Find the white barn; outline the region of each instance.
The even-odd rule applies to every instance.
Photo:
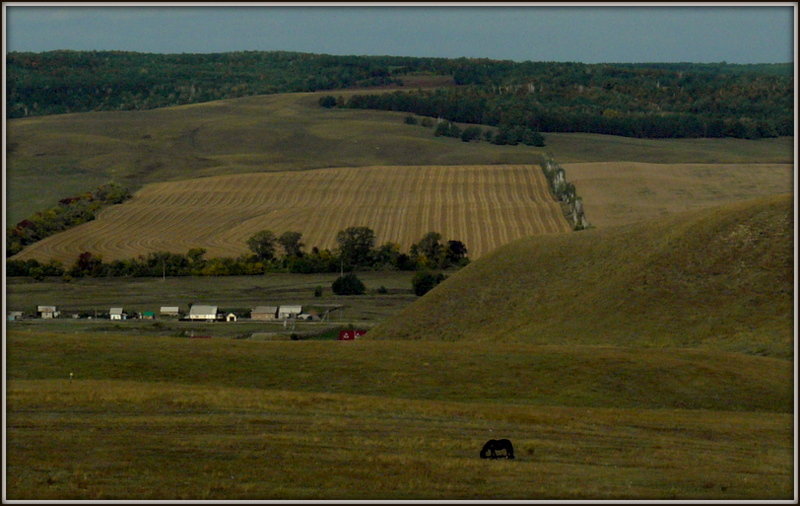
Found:
[[[124,313],[123,308],[119,307],[114,307],[116,308],[110,308],[109,314],[111,320],[123,320],[127,319],[127,315],[128,314]]]
[[[206,305],[193,305],[190,309],[188,316],[190,320],[202,320],[215,321],[217,318],[218,306]]]
[[[163,316],[180,316],[180,308],[177,306],[161,306],[160,309],[160,314]]]
[[[55,306],[45,306],[39,305],[41,306],[37,306],[37,314],[40,318],[45,319],[49,319],[53,318],[58,317],[60,313]]]
[[[299,305],[281,305],[278,310],[278,319],[286,319],[293,318],[302,313],[302,307]]]

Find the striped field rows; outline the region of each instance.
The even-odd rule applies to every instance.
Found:
[[[70,265],[83,250],[101,255],[105,261],[134,257],[156,251],[183,253],[192,248],[207,248],[207,257],[236,256],[248,252],[246,240],[259,230],[268,229],[279,235],[285,231],[301,231],[305,247],[336,248],[336,232],[350,226],[368,226],[376,232],[378,245],[388,241],[399,243],[404,251],[429,231],[439,231],[445,240],[456,239],[465,243],[473,259],[517,238],[531,235],[566,232],[571,229],[547,188],[547,183],[538,165],[486,165],[482,166],[383,166],[221,176],[147,185],[126,203],[105,209],[96,220],[45,239],[26,248],[16,258],[56,259]]]

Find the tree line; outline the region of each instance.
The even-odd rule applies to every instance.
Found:
[[[361,270],[419,270],[459,268],[469,263],[467,247],[459,240],[444,240],[439,232],[428,232],[406,252],[402,252],[398,243],[387,242],[377,246],[375,232],[367,226],[347,227],[337,234],[337,248],[333,249],[315,247],[306,252],[300,232],[288,231],[278,236],[270,230],[260,231],[249,238],[247,243],[251,253],[233,257],[205,258],[206,250],[202,248],[190,249],[187,253],[155,252],[129,259],[104,262],[102,257],[87,251],[80,254],[71,266],[67,267],[56,261],[44,263],[34,259],[7,259],[6,264],[7,276],[25,276],[40,279],[50,276],[62,276],[66,280],[84,277],[131,277],[257,275],[269,272],[322,273]]]
[[[94,219],[99,211],[107,206],[123,202],[131,197],[129,190],[115,183],[109,183],[100,186],[96,189],[77,196],[61,199],[57,205],[46,210],[38,212],[7,229],[6,236],[6,257],[12,256],[19,252],[26,246],[56,233],[81,224]]]
[[[340,56],[291,52],[265,52],[253,51],[205,54],[154,54],[114,51],[54,51],[37,53],[10,52],[7,56],[7,118],[101,110],[137,110],[260,94],[325,90],[371,86],[402,85],[404,76],[415,73],[453,76],[456,87],[350,100],[347,106],[405,111],[465,123],[492,125],[525,126],[535,132],[594,132],[639,137],[735,137],[754,138],[793,134],[793,67],[792,63],[742,65],[718,63],[587,64],[567,62],[525,62],[468,58],[455,59],[382,56]]]
[[[401,111],[458,122],[496,126],[506,131],[520,127],[535,132],[586,132],[644,138],[732,137],[753,139],[793,135],[792,79],[760,77],[739,85],[726,79],[702,79],[667,85],[654,78],[652,83],[627,83],[621,78],[618,83],[606,80],[584,84],[536,79],[523,85],[473,85],[432,90],[397,91],[392,93],[353,95],[339,107]],[[736,76],[726,76],[735,81]]]
[[[262,94],[309,91],[355,87],[382,86],[391,84],[402,85],[402,74],[414,71],[427,71],[442,66],[443,59],[391,57],[341,56],[278,51],[273,52],[253,51],[205,54],[156,54],[116,51],[63,51],[35,52],[10,52],[7,56],[7,118],[53,114],[107,110],[139,110]]]

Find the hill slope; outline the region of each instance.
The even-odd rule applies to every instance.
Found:
[[[538,163],[544,150],[550,151],[559,162],[642,161],[665,163],[792,163],[793,143],[791,138],[753,140],[735,139],[637,139],[591,134],[546,134],[546,148],[495,145],[485,142],[467,144],[458,139],[433,136],[432,129],[403,123],[405,113],[322,108],[317,104],[321,94],[301,93],[249,97],[143,111],[127,111],[68,114],[9,120],[7,126],[7,223],[14,224],[35,212],[53,206],[60,199],[85,192],[112,180],[135,190],[148,183],[189,179],[202,176],[339,167],[400,165],[523,164]]]
[[[596,163],[562,163],[568,179],[576,185],[582,198],[592,225],[599,227],[622,225],[662,217],[668,214],[713,206],[770,195],[777,195],[793,191],[794,164],[699,164],[677,164],[630,162],[600,162]]]
[[[80,113],[10,120],[7,125],[8,139],[7,171],[9,224],[13,224],[35,212],[53,206],[59,199],[81,193],[109,181],[116,181],[133,191],[148,183],[244,173],[381,165],[459,165],[463,164],[538,163],[542,149],[524,146],[495,146],[488,143],[463,143],[460,139],[434,137],[432,129],[403,123],[404,113],[325,109],[318,105],[319,94],[299,93],[250,97],[143,111]]]
[[[778,196],[674,215],[664,219],[621,227],[590,230],[574,234],[524,238],[501,248],[463,269],[417,302],[369,333],[371,338],[518,341],[540,344],[582,344],[636,346],[703,347],[788,358],[792,355],[793,237],[792,197]]]
[[[377,243],[396,242],[405,250],[430,230],[442,233],[445,240],[456,239],[466,243],[471,258],[476,258],[514,239],[535,234],[569,232],[570,228],[559,206],[550,193],[542,170],[537,165],[463,166],[396,166],[323,169],[298,172],[235,175],[147,185],[126,203],[105,210],[97,219],[30,245],[14,258],[58,259],[69,266],[83,250],[102,255],[105,260],[133,258],[155,250],[182,253],[197,247],[207,248],[209,256],[236,256],[249,252],[246,240],[260,230],[268,229],[278,234],[288,230],[301,232],[306,247],[336,248],[336,233],[350,226],[368,226],[376,232]]]

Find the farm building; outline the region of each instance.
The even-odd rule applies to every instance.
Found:
[[[180,317],[180,308],[177,306],[161,306],[160,309],[160,315],[163,316]]]
[[[41,306],[37,306],[37,317],[44,319],[50,319],[59,316],[59,311],[57,311],[56,306],[43,306],[39,305]]]
[[[193,305],[190,309],[188,317],[191,320],[200,320],[215,321],[217,318],[218,307],[210,305]]]
[[[123,308],[119,307],[110,308],[109,312],[109,316],[111,320],[127,320],[127,314],[123,312]]]
[[[293,318],[302,313],[302,307],[299,305],[281,305],[278,310],[278,319],[286,319]]]
[[[353,340],[359,338],[365,334],[367,330],[341,330],[339,334],[338,340]]]
[[[141,313],[140,317],[141,319],[154,320],[155,318],[155,312],[151,311],[145,311]]]
[[[21,311],[8,311],[7,318],[8,321],[14,321],[23,319],[23,312]]]
[[[238,319],[236,314],[232,313],[228,313],[226,317],[226,321],[229,322],[236,322],[237,320]]]
[[[251,311],[251,319],[256,320],[276,320],[278,317],[278,306],[258,306]]]

